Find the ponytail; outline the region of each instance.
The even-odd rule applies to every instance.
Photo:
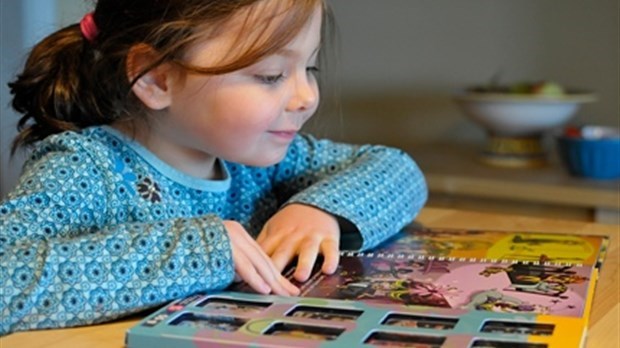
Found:
[[[31,52],[22,71],[13,82],[9,83],[10,92],[13,96],[12,107],[23,115],[18,122],[17,127],[19,132],[12,145],[12,155],[20,147],[32,144],[52,134],[68,130],[76,130],[92,125],[109,123],[115,115],[109,113],[114,108],[104,105],[110,102],[96,96],[103,94],[96,92],[103,86],[98,86],[96,62],[98,54],[89,40],[84,37],[79,24],[73,24],[52,34],[35,46]]]

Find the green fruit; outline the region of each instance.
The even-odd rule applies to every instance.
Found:
[[[533,85],[531,89],[531,93],[536,95],[547,96],[563,96],[565,92],[562,86],[557,83],[549,81],[543,81]]]

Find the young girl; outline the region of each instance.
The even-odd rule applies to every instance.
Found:
[[[80,22],[52,34],[34,48],[22,72],[10,86],[15,110],[23,114],[15,147],[32,145],[33,149],[17,187],[0,205],[0,229],[1,333],[99,323],[150,308],[192,293],[225,289],[236,277],[263,294],[296,295],[299,290],[280,274],[285,266],[296,259],[295,279],[305,281],[320,253],[323,273],[335,272],[340,248],[369,249],[397,232],[417,214],[427,196],[423,175],[403,151],[377,146],[350,146],[297,133],[317,109],[319,97],[316,75],[323,30],[329,15],[323,0],[99,0],[95,10]]]

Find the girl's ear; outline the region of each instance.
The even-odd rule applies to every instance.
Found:
[[[141,100],[144,105],[153,110],[161,110],[169,106],[171,102],[171,85],[173,81],[173,70],[170,65],[164,63],[153,68],[139,78],[132,86],[133,93]],[[126,66],[127,76],[130,82],[134,80],[145,68],[147,68],[156,61],[157,56],[153,48],[144,44],[139,44],[130,48],[127,57]]]

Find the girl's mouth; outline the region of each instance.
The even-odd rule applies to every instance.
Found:
[[[291,140],[296,136],[297,132],[297,131],[292,130],[288,131],[289,130],[285,131],[269,131],[269,133],[279,138],[287,140]]]

